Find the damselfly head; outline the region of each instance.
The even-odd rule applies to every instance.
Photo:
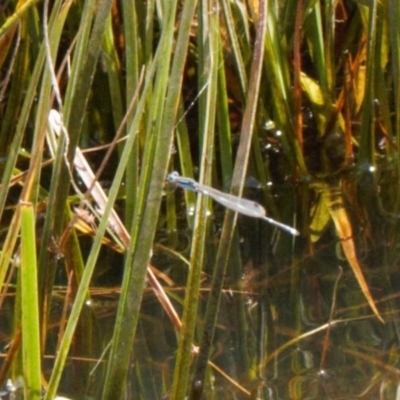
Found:
[[[170,173],[167,177],[167,182],[171,183],[175,183],[177,179],[178,177],[179,179],[179,173],[176,171],[174,171]]]

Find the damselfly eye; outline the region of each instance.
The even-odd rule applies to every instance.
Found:
[[[167,177],[167,182],[172,183],[176,182],[176,181],[179,176],[179,175],[177,171],[174,171],[170,173]]]

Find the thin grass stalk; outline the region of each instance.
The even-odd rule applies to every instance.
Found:
[[[38,54],[42,40],[43,30],[43,24],[40,22],[44,21],[42,18],[43,14],[42,12],[42,7],[33,7],[29,12],[28,36],[32,41],[30,44],[30,49],[34,54]],[[43,8],[46,8],[46,1],[44,1]]]
[[[81,281],[84,270],[85,265],[84,260],[79,241],[77,231],[73,229],[68,236],[67,243],[62,247],[68,249],[63,255],[63,260],[65,264],[65,268],[66,272],[73,275],[73,289],[76,289],[76,284]],[[69,207],[66,207],[65,214],[65,221],[72,221],[76,216],[72,210],[72,205],[68,204]],[[46,280],[47,283],[50,280],[48,276]],[[54,276],[49,273],[52,279]],[[47,298],[50,304],[51,299]],[[53,280],[51,280],[51,284],[53,284]],[[89,294],[88,297],[89,300]]]
[[[293,111],[292,116],[294,124],[294,131],[301,150],[303,150],[304,141],[303,136],[302,92],[300,83],[301,69],[301,54],[302,32],[301,27],[303,23],[304,0],[298,0],[296,8],[295,29],[293,41]]]
[[[252,357],[252,353],[249,348],[249,342],[251,339],[251,331],[252,325],[249,321],[249,314],[248,305],[245,300],[246,295],[237,291],[233,291],[232,296],[226,307],[228,309],[226,313],[231,326],[238,327],[232,331],[232,339],[233,345],[229,355],[227,353],[227,359],[235,360],[236,365],[235,369],[230,369],[229,373],[237,373],[232,377],[240,380],[244,377],[250,381],[255,381]],[[233,283],[233,287],[242,288],[244,268],[241,257],[240,246],[240,234],[236,231],[233,238],[229,256],[229,271],[227,271],[228,279]]]
[[[219,36],[218,23],[218,10],[216,2],[201,2],[198,4],[199,26],[198,42],[199,56],[198,70],[199,76],[199,88],[206,87],[199,100],[199,118],[200,124],[199,133],[201,140],[200,181],[210,184],[212,174],[212,162],[214,155],[214,142],[216,99],[217,93]],[[190,267],[188,279],[186,286],[182,324],[182,328],[180,332],[177,357],[174,372],[174,377],[171,390],[171,398],[178,400],[186,398],[187,392],[194,337],[198,315],[197,308],[200,295],[201,273],[204,262],[207,230],[207,210],[209,201],[207,197],[199,195],[196,210],[190,261]]]
[[[58,187],[58,179],[60,175],[61,168],[64,162],[65,144],[63,138],[59,142],[59,147],[53,167],[53,171],[45,219],[43,229],[42,244],[39,254],[39,282],[41,293],[41,314],[43,318],[42,332],[43,348],[47,337],[47,324],[50,312],[54,281],[56,273],[56,268],[58,256],[49,257],[49,252],[50,244],[54,236],[53,235],[55,231],[60,232],[63,219],[60,218],[60,215],[64,218],[64,214],[59,215],[59,220],[55,220],[51,218],[58,212],[56,205],[56,199],[59,191],[53,189]]]
[[[297,4],[297,0],[286,0],[282,2],[278,1],[274,1],[271,5],[273,8],[273,12],[282,23],[280,24],[281,28],[280,27],[282,37],[281,40],[285,49],[289,48],[289,44],[292,39],[294,32],[295,17],[294,12]],[[315,0],[309,0],[308,3],[315,3]],[[272,12],[271,7],[268,11]]]
[[[143,21],[145,21],[144,32],[144,37],[142,38],[144,42],[144,51],[143,58],[147,64],[150,61],[153,55],[154,31],[154,13],[156,6],[156,0],[150,0],[146,2],[146,13],[142,12],[139,16],[139,18],[143,17]]]
[[[394,89],[394,98],[395,104],[394,109],[395,115],[394,131],[398,146],[400,145],[400,135],[398,134],[400,131],[400,31],[398,27],[397,21],[399,21],[400,15],[400,2],[393,0],[388,0],[388,4],[389,32],[390,44],[392,73]]]
[[[291,117],[292,113],[292,99],[290,87],[290,81],[289,66],[284,55],[286,50],[282,47],[280,38],[281,34],[280,26],[277,19],[276,10],[272,1],[268,1],[268,33],[266,39],[266,50],[265,65],[271,91],[271,96],[274,100],[272,103],[276,125],[283,133],[281,137],[282,141],[283,150],[291,165],[299,167],[299,172],[301,176],[307,176],[307,171],[300,145],[295,135],[293,120]]]
[[[179,116],[176,129],[177,130],[176,137],[176,141],[179,155],[180,169],[183,176],[193,177],[193,161],[191,156],[189,134],[185,119],[185,115],[182,102],[181,101],[178,114]],[[185,202],[187,210],[193,210],[195,206],[196,202],[196,193],[189,191],[185,191],[184,195],[185,197]],[[192,213],[188,212],[187,214],[188,218],[188,226],[192,228],[194,220]]]
[[[221,149],[220,153],[220,157],[223,191],[228,191],[230,180],[233,171],[232,154],[232,142],[231,129],[229,117],[228,93],[227,89],[225,71],[224,67],[222,66],[223,60],[223,49],[221,40],[218,40],[218,83],[217,94],[218,98],[217,102],[218,106],[217,118],[218,136],[219,148]],[[245,82],[246,86],[247,82]]]
[[[243,3],[235,1],[230,3],[233,20],[235,24],[235,33],[237,37],[240,48],[241,53],[246,66],[246,79],[247,77],[247,68],[251,62],[252,50],[251,42],[252,42],[253,33],[251,28],[254,22],[254,18],[258,18],[252,14],[254,9],[256,9],[257,5],[250,4],[247,6]],[[245,94],[243,93],[243,99]]]
[[[272,182],[272,178],[270,175],[269,165],[266,166],[265,159],[262,149],[262,143],[257,135],[253,135],[251,165],[252,174],[257,177],[258,180],[263,188],[264,200],[269,215],[280,215],[279,209],[275,201],[273,201],[273,196],[268,182]],[[270,120],[265,108],[270,101],[270,95],[268,90],[261,90],[260,99],[260,103],[259,120],[265,121],[263,119]]]
[[[125,44],[125,50],[128,55],[125,62],[126,74],[125,92],[126,100],[126,104],[129,104],[138,84],[140,65],[149,65],[151,60],[149,57],[148,63],[143,63],[143,41],[148,40],[147,36],[144,38],[139,34],[141,33],[139,23],[143,17],[142,15],[137,16],[137,9],[143,10],[140,2],[129,2],[122,2],[122,9]],[[131,230],[131,224],[133,220],[135,205],[137,202],[138,190],[139,162],[139,141],[136,141],[132,150],[132,154],[129,160],[126,172],[125,185],[125,193],[126,197],[125,208],[125,213],[126,229]],[[128,132],[132,123],[133,117],[130,117],[127,122],[127,126],[126,130]],[[146,3],[146,11],[149,7],[149,3],[153,3],[153,1]],[[146,30],[143,34],[146,36],[151,33]]]
[[[195,9],[195,1],[186,1],[183,7],[173,61],[168,83],[168,91],[163,114],[158,116],[162,123],[157,119],[154,124],[161,130],[155,132],[154,137],[155,150],[153,158],[155,165],[148,165],[146,155],[143,162],[144,168],[141,179],[139,202],[135,215],[131,237],[132,238],[125,266],[125,271],[120,303],[113,339],[113,345],[110,356],[103,396],[103,400],[121,398],[124,391],[126,375],[131,355],[126,349],[126,343],[130,343],[135,334],[143,291],[145,286],[146,267],[148,263],[155,232],[168,163],[170,156],[170,151],[181,89],[183,72],[185,64],[191,25]],[[165,51],[171,48],[174,29],[174,17],[177,4],[169,4],[169,16],[164,35],[167,43],[160,45],[164,57],[172,52]],[[149,152],[150,158],[153,151],[150,147]],[[165,63],[165,59],[158,61]]]
[[[225,68],[222,67],[223,63],[223,42],[219,41],[218,54],[219,58],[217,100],[218,107],[217,118],[217,130],[220,153],[219,154],[219,161],[221,165],[222,185],[225,191],[229,191],[229,187],[233,173],[232,144],[232,134],[230,124],[228,102],[228,93],[225,72]],[[234,315],[236,330],[232,333],[233,349],[229,356],[236,360],[238,367],[238,371],[248,371],[248,354],[247,337],[249,329],[245,314],[246,313],[242,295],[235,293],[231,299],[231,308],[232,312],[228,313],[228,318],[231,322],[231,317]],[[240,251],[239,234],[234,234],[233,243],[229,260],[230,270],[228,274],[233,286],[239,285],[243,277],[243,266],[241,260]],[[250,51],[247,40],[240,48]],[[258,146],[258,138],[254,136],[253,147],[255,142]],[[247,87],[247,81],[245,83]]]
[[[332,98],[335,98],[334,89],[335,91],[335,55],[334,51],[335,27],[335,8],[338,4],[328,1],[324,5],[324,20],[325,24],[324,29],[325,60],[326,69],[325,74],[327,82],[328,87],[330,91]]]
[[[3,145],[2,152],[7,161],[5,165],[1,167],[2,178],[2,182],[0,194],[0,215],[3,214],[5,202],[9,187],[8,185],[11,179],[14,166],[20,150],[20,145],[23,135],[23,131],[17,131],[10,147],[10,131],[15,130],[15,124],[18,119],[18,111],[23,101],[24,92],[29,85],[28,77],[31,75],[28,69],[29,55],[29,50],[26,44],[19,46],[15,59],[14,69],[4,115],[1,125],[1,144]],[[25,38],[27,29],[25,28],[26,20],[20,27],[20,31],[21,39]]]
[[[390,72],[390,62],[391,58],[390,47],[390,29],[388,20],[385,16],[385,11],[383,5],[377,7],[377,13],[376,34],[377,42],[375,50],[376,54],[375,56],[377,61],[375,72],[375,79],[374,114],[373,125],[376,131],[380,132],[383,128],[388,137],[393,138],[392,111],[392,102],[393,81],[388,81],[388,69]],[[397,158],[397,153],[394,146],[388,145],[385,150],[385,156],[389,164],[395,158]]]
[[[305,11],[305,16],[309,14],[308,19],[304,21],[307,25],[306,36],[310,54],[316,67],[318,77],[318,81],[321,86],[323,93],[330,93],[327,76],[326,57],[326,50],[327,52],[326,44],[324,40],[322,20],[321,10],[321,6],[320,2],[314,2],[312,9]]]
[[[64,306],[57,332],[58,341],[55,350],[55,355],[59,351],[69,317],[69,311],[75,299],[75,294],[79,284],[82,280],[85,267],[84,257],[82,253],[81,243],[78,238],[76,230],[74,230],[68,234],[67,242],[62,247],[68,251],[63,251],[63,256],[62,260],[66,275],[68,277],[67,290],[64,300]],[[97,326],[94,320],[91,307],[84,307],[81,312],[78,324],[75,333],[75,337],[80,338],[75,343],[69,354],[72,359],[76,354],[78,357],[83,355],[94,358],[98,357],[99,352],[98,347],[98,342],[94,339]],[[83,388],[92,378],[90,373],[94,365],[86,363],[76,363],[71,371],[68,372],[68,378],[74,381],[76,387]],[[43,309],[47,311],[54,310],[54,275],[51,270],[47,272],[45,283],[53,288],[53,297],[46,297],[44,306]],[[42,325],[42,332],[46,333],[42,337],[42,343],[48,345],[51,341],[53,329],[51,330],[51,325],[48,318]],[[65,210],[65,221],[72,221],[75,215],[68,206]],[[85,297],[86,305],[91,298],[88,288]],[[57,270],[62,264],[58,263],[52,267]],[[49,340],[45,340],[48,334]]]
[[[54,73],[51,65],[51,74],[50,72],[49,63],[52,61],[48,60],[40,87],[40,92],[38,106],[36,110],[35,127],[32,148],[32,155],[30,168],[35,168],[36,173],[35,180],[33,183],[35,192],[32,193],[29,200],[36,204],[37,204],[40,187],[39,181],[41,172],[40,164],[42,163],[43,155],[43,151],[46,133],[48,111],[50,107],[52,83],[52,73]],[[50,49],[50,43],[46,42],[44,46],[49,45],[46,51],[48,57],[54,57],[57,51],[58,42],[56,41]],[[64,21],[62,20],[58,22],[62,25]],[[55,12],[59,11],[57,7],[54,11]]]
[[[5,70],[4,75],[2,87],[0,91],[0,102],[3,102],[10,86],[16,61],[18,56],[21,43],[21,23],[9,31],[4,37],[0,37],[0,46],[1,50],[0,61],[0,67]],[[2,123],[2,133],[0,137],[0,155],[3,156],[6,154],[5,146],[8,140],[8,137],[4,131]]]
[[[79,87],[81,79],[85,78],[91,82],[91,72],[96,63],[95,61],[91,66],[90,70],[86,72],[82,71],[85,66],[84,64],[88,56],[89,48],[89,43],[93,23],[93,19],[95,15],[96,1],[94,0],[89,0],[84,2],[83,8],[81,14],[81,18],[79,26],[79,30],[77,33],[78,39],[75,46],[70,71],[68,78],[68,84],[65,95],[63,109],[59,111],[62,113],[65,125],[68,125],[69,114],[74,112],[75,105],[73,102],[76,95],[75,94]],[[103,38],[101,34],[99,38]],[[80,124],[82,118],[80,116]]]
[[[175,200],[174,196],[167,195],[166,200],[166,224],[167,228],[168,242],[172,248],[176,248],[178,246],[179,240],[178,232],[177,227],[177,215],[175,205]],[[175,299],[177,296],[170,296]],[[178,254],[174,251],[173,252],[174,254]],[[188,266],[191,265],[187,262]]]
[[[13,33],[14,39],[10,38],[10,42],[15,46],[13,55],[14,61],[8,72],[8,81],[9,91],[6,87],[2,93],[2,101],[3,103],[7,94],[7,100],[5,104],[6,108],[1,122],[0,143],[0,156],[8,159],[8,152],[10,145],[10,131],[14,131],[18,113],[23,102],[24,92],[29,85],[29,73],[27,60],[29,56],[29,52],[26,45],[23,40],[21,42],[22,37],[26,35],[26,29],[23,29],[25,23],[20,23]],[[2,174],[5,168],[4,164],[0,166],[0,174]],[[4,46],[2,46],[1,52],[5,52]]]
[[[388,3],[387,11],[388,9],[389,29],[391,59],[391,64],[393,80],[394,93],[393,98],[394,105],[393,130],[393,134],[396,139],[397,148],[400,149],[400,31],[398,28],[398,22],[400,19],[400,3],[395,0],[388,0],[387,5]],[[397,189],[396,198],[396,210],[400,210],[400,191]],[[400,157],[397,156],[397,175],[400,176]]]
[[[210,357],[211,348],[219,307],[225,273],[230,253],[236,220],[236,213],[227,210],[224,221],[218,253],[213,275],[212,285],[208,302],[199,353],[195,368],[191,396],[192,399],[199,399],[202,395],[206,369],[208,361]],[[260,86],[262,70],[267,24],[267,5],[265,1],[260,1],[256,32],[254,55],[250,76],[247,102],[242,124],[241,137],[237,154],[236,159],[232,184],[232,194],[241,195],[243,188],[250,153]]]
[[[140,69],[140,65],[143,65],[143,52],[141,49],[143,39],[140,34],[139,23],[137,12],[137,7],[141,7],[133,2],[124,2],[122,5],[122,10],[124,21],[124,34],[126,54],[129,55],[126,59],[126,101],[129,102],[136,88],[139,77]],[[150,34],[150,32],[146,30],[144,33],[145,35]],[[148,40],[147,37],[144,39]],[[144,16],[139,16],[140,18]]]
[[[113,116],[115,132],[120,125],[124,115],[121,83],[120,85],[121,67],[119,61],[113,34],[112,23],[112,14],[110,14],[107,21],[103,41],[102,47],[104,51],[104,55],[107,72],[110,94],[111,105]]]
[[[374,85],[377,60],[376,45],[377,2],[371,2],[369,6],[359,5],[360,10],[364,15],[368,23],[367,40],[367,56],[366,88],[364,100],[362,108],[360,134],[361,134],[359,151],[357,163],[357,169],[362,177],[372,173],[369,167],[375,166],[374,147],[374,139],[373,124],[374,108],[373,103],[375,96],[375,85]]]
[[[30,9],[30,8],[34,6],[36,2],[40,1],[38,0],[29,0],[24,3],[10,16],[7,19],[0,29],[0,37],[1,37],[7,33],[14,25],[15,24],[21,20]]]
[[[21,296],[23,349],[24,395],[26,399],[38,400],[41,399],[41,363],[39,313],[38,283],[36,251],[35,217],[32,203],[20,203],[21,213]]]
[[[227,28],[230,42],[239,79],[240,85],[242,92],[242,94],[244,97],[248,86],[248,80],[246,72],[245,63],[243,59],[242,53],[242,49],[239,43],[233,16],[231,8],[231,3],[227,0],[222,0],[221,4],[224,16],[224,20]],[[250,52],[249,48],[247,52]]]

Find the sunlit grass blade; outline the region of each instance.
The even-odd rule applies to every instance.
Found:
[[[362,107],[363,111],[361,115],[361,125],[360,130],[361,134],[359,154],[357,165],[358,172],[362,175],[369,174],[369,167],[375,165],[373,141],[374,134],[373,123],[374,110],[373,103],[376,91],[374,83],[376,76],[375,74],[380,72],[380,66],[376,44],[377,24],[381,23],[378,18],[377,3],[373,2],[368,6],[360,6],[360,10],[368,26],[368,30],[367,34],[368,40],[366,63],[366,87],[364,101]]]
[[[38,272],[37,268],[35,222],[35,217],[32,203],[21,203],[21,267],[20,271],[21,275],[20,279],[21,283],[22,328],[24,381],[24,387],[25,397],[33,400],[37,400],[41,399],[41,355],[39,319]]]
[[[334,188],[327,188],[323,191],[324,201],[327,202],[330,215],[335,225],[337,234],[340,239],[343,250],[356,278],[359,285],[372,310],[379,320],[384,323],[384,321],[376,306],[367,283],[365,279],[356,254],[351,225],[345,209],[342,202],[341,196],[336,193]]]
[[[268,2],[267,24],[268,28],[266,36],[266,56],[264,61],[268,74],[268,79],[270,88],[270,94],[274,99],[271,105],[273,106],[277,125],[283,133],[282,138],[282,146],[286,156],[292,165],[297,165],[302,175],[307,175],[307,169],[303,157],[299,142],[295,136],[294,127],[292,118],[288,118],[292,113],[292,109],[291,105],[292,99],[289,77],[289,66],[285,61],[283,57],[284,52],[282,48],[282,44],[279,39],[280,35],[280,26],[278,20],[277,11],[272,2]]]
[[[28,0],[15,10],[15,12],[7,18],[7,19],[3,24],[0,29],[0,36],[2,36],[12,28],[20,19],[26,15],[29,11],[38,1],[39,0]]]

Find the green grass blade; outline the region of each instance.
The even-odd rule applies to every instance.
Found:
[[[227,90],[225,70],[222,66],[218,68],[218,87],[217,91],[218,101],[217,99],[218,107],[217,120],[219,147],[224,150],[220,152],[221,156],[221,165],[223,189],[228,192],[229,188],[229,185],[232,174],[233,167],[232,158],[232,144],[231,129],[229,117],[229,102]],[[219,47],[218,62],[219,66],[223,61],[223,49],[221,41],[218,41]]]
[[[374,81],[376,77],[375,73],[379,65],[376,49],[377,2],[373,1],[368,7],[366,6],[360,5],[360,10],[363,14],[368,27],[367,65],[366,86],[366,91],[364,99],[360,130],[361,134],[359,154],[357,165],[357,169],[361,175],[369,174],[370,172],[369,168],[375,164],[374,157],[374,139],[373,124],[374,108],[373,103],[375,96],[375,88]]]
[[[152,33],[146,29],[144,39],[140,34],[140,23],[143,17],[140,13],[138,17],[138,10],[144,9],[139,2],[123,2],[122,9],[124,23],[123,27],[125,36],[125,50],[129,57],[126,57],[125,65],[126,71],[126,104],[130,104],[132,98],[139,83],[140,65],[150,65],[151,59],[149,57],[147,63],[143,63],[143,56],[142,43],[152,37]],[[139,141],[136,141],[127,167],[125,183],[126,190],[126,199],[125,218],[127,230],[131,230],[131,224],[133,220],[134,210],[138,194],[138,177]],[[129,118],[127,122],[127,131],[129,131],[133,118]],[[146,10],[151,9],[150,3],[154,8],[154,1],[147,2]]]
[[[91,82],[91,74],[96,63],[91,56],[91,64],[89,65],[90,69],[87,71],[83,71],[88,53],[88,43],[90,39],[90,33],[92,28],[93,20],[95,13],[96,1],[94,0],[84,1],[84,6],[81,12],[81,22],[79,26],[79,36],[74,51],[74,55],[72,60],[71,71],[68,82],[68,85],[64,101],[64,111],[63,109],[64,123],[67,125],[69,114],[74,111],[75,104],[73,104],[75,94],[83,79],[90,80],[85,82],[85,86]],[[102,36],[101,34],[98,40],[101,40]],[[81,99],[85,102],[85,97]]]
[[[29,0],[22,5],[10,16],[7,19],[0,29],[0,37],[1,37],[7,33],[13,25],[17,23],[21,18],[25,16],[25,14],[29,11],[31,7],[33,7],[38,0]]]
[[[234,56],[235,61],[241,89],[243,95],[246,93],[248,82],[246,71],[244,58],[242,54],[244,51],[247,55],[249,52],[248,46],[240,46],[240,41],[237,34],[232,11],[231,7],[235,7],[235,4],[231,5],[230,1],[224,0],[222,2],[222,8],[225,20],[226,28],[227,28],[230,42]],[[237,7],[241,7],[240,3]]]
[[[291,93],[290,73],[289,66],[284,56],[286,53],[280,38],[281,31],[273,1],[268,2],[268,13],[267,17],[268,25],[268,33],[266,39],[266,47],[265,64],[270,88],[270,95],[274,100],[271,105],[274,111],[273,117],[278,127],[282,132],[282,143],[283,149],[292,166],[298,165],[302,176],[307,176],[307,171],[300,145],[294,131],[292,112],[293,97]]]
[[[24,385],[25,399],[41,399],[41,357],[40,344],[39,313],[38,280],[36,257],[36,248],[35,217],[32,203],[21,203],[21,291],[23,351]]]
[[[214,156],[214,146],[215,116],[219,62],[218,52],[219,46],[218,13],[209,9],[206,3],[199,3],[200,14],[198,39],[199,47],[199,59],[198,68],[200,88],[206,87],[199,100],[199,115],[200,125],[199,129],[202,153],[200,163],[202,167],[200,174],[202,182],[211,183],[212,165],[208,160],[212,160]],[[182,321],[182,328],[180,333],[177,358],[174,373],[174,378],[171,391],[171,397],[175,399],[184,399],[187,393],[193,343],[198,315],[198,305],[201,276],[205,255],[208,220],[207,211],[210,199],[204,196],[198,196],[190,261],[191,265],[187,282]]]
[[[124,115],[123,109],[122,92],[120,83],[121,69],[116,48],[116,44],[114,41],[112,26],[112,19],[110,15],[107,21],[104,36],[103,44],[105,63],[107,70],[111,102],[111,107],[114,119],[115,132],[120,125]]]

